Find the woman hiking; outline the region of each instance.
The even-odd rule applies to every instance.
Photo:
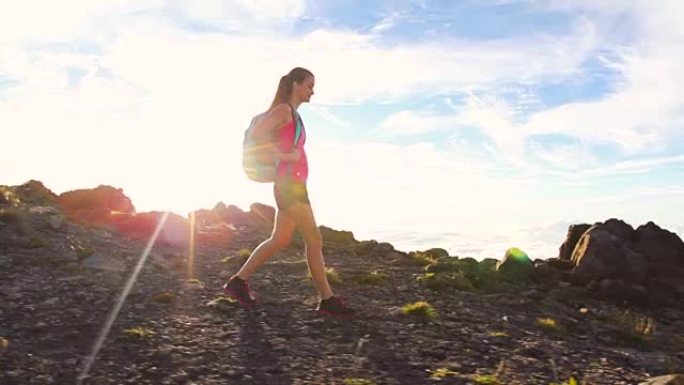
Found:
[[[277,139],[274,155],[277,162],[274,191],[277,208],[272,234],[253,251],[248,259],[236,274],[232,276],[224,286],[224,292],[244,307],[250,307],[257,304],[248,286],[248,278],[265,262],[279,251],[289,245],[294,229],[299,230],[305,242],[308,267],[319,295],[320,299],[316,310],[325,314],[339,316],[350,316],[354,314],[354,310],[345,305],[340,299],[333,294],[327,279],[322,251],[322,238],[315,221],[307,190],[308,165],[304,146],[306,134],[297,109],[303,102],[309,102],[313,92],[315,77],[309,70],[297,67],[281,78],[275,97],[269,109],[255,118],[253,129],[255,133],[261,133]]]

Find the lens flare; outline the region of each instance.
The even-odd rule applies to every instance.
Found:
[[[189,235],[189,239],[188,248],[189,246],[188,255],[188,279],[194,278],[194,270],[195,248],[195,233],[196,219],[195,212],[191,212],[190,215]]]
[[[109,332],[121,308],[149,254],[154,244],[170,213],[166,211],[161,217],[153,234],[147,244],[132,274],[124,287],[98,336],[94,345],[91,353],[86,360],[82,371],[77,378],[77,385],[80,385],[87,376],[91,367]]]

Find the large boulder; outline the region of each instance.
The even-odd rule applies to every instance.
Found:
[[[567,232],[566,239],[560,247],[559,250],[559,260],[571,260],[572,254],[576,245],[581,237],[592,225],[586,224],[576,224],[569,227]]]
[[[432,258],[437,259],[450,257],[448,251],[442,248],[432,248],[421,252],[424,254]]]
[[[358,242],[353,246],[353,250],[356,255],[363,256],[370,256],[383,257],[395,252],[394,246],[389,243],[385,242],[379,242],[375,240],[367,240]]]
[[[503,259],[497,264],[496,268],[502,278],[512,281],[524,281],[529,277],[533,267],[533,263],[527,254],[518,248],[513,247],[507,250]]]
[[[228,223],[231,224],[237,228],[248,226],[251,223],[249,213],[245,212],[236,206],[232,205],[227,206],[223,205],[217,206],[214,210],[218,212],[222,219]]]
[[[131,214],[135,213],[135,209],[130,199],[124,195],[123,190],[104,185],[101,185],[93,189],[83,189],[66,192],[59,196],[58,202],[69,218],[77,222],[87,224],[101,224],[109,222],[112,213],[119,214]]]
[[[147,213],[129,214],[120,213],[112,215],[110,224],[119,232],[127,236],[138,239],[150,239],[158,226],[164,214],[163,212],[145,212]],[[176,214],[171,213],[161,229],[155,244],[162,245],[168,245],[178,247],[184,247],[188,245],[190,237],[190,228],[188,220]]]
[[[662,303],[684,296],[684,243],[676,234],[663,229],[651,222],[634,229],[628,224],[618,219],[611,219],[605,222],[595,224],[583,234],[573,251],[571,259],[574,267],[568,276],[573,283],[586,286],[611,298],[644,302],[644,298],[649,297],[648,301],[655,304]]]
[[[324,226],[319,226],[319,230],[321,234],[324,244],[328,247],[352,247],[358,243],[351,231],[337,230]]]
[[[23,203],[26,203],[34,205],[51,205],[56,203],[58,196],[46,187],[45,187],[41,181],[31,180],[15,188],[15,193]]]
[[[627,282],[640,285],[644,283],[648,270],[648,258],[633,248],[634,230],[631,226],[623,221],[615,219],[611,219],[603,223],[597,223],[583,234],[573,252],[571,259],[575,265],[571,275],[574,283],[581,284],[587,284],[593,281],[600,281],[604,279],[620,279]]]
[[[258,203],[254,203],[250,205],[250,210],[249,214],[251,221],[255,224],[259,226],[266,227],[271,227],[275,220],[276,210],[272,207],[264,204]]]
[[[652,222],[648,222],[647,224],[639,226],[636,230],[634,236],[634,249],[638,252],[647,256],[651,273],[654,275],[662,277],[671,277],[684,278],[684,244],[677,234],[661,228]]]

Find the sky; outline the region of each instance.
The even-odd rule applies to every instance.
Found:
[[[404,251],[443,246],[453,255],[500,258],[508,247],[519,247],[535,258],[555,257],[569,225],[621,218],[635,227],[650,221],[684,236],[684,22],[684,2],[673,0],[648,1],[588,0],[397,1],[211,0],[194,1],[126,0],[0,1],[0,138],[0,184],[16,185],[35,178],[57,193],[104,184],[122,188],[138,211],[171,210],[182,215],[223,202],[247,210],[253,201],[274,205],[271,186],[248,181],[241,168],[241,141],[251,117],[269,108],[280,77],[298,65],[316,74],[315,96],[299,109],[307,130],[306,148],[310,166],[309,192],[318,224],[354,232],[357,238],[387,241]]]

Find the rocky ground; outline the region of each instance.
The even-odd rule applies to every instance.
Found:
[[[313,311],[317,300],[300,247],[293,247],[279,254],[252,277],[251,284],[261,303],[247,311],[221,296],[221,285],[242,263],[245,252],[256,245],[264,233],[243,229],[224,245],[200,244],[193,248],[157,244],[150,253],[92,365],[83,384],[434,384],[573,384],[638,384],[654,376],[684,372],[684,306],[638,307],[595,299],[587,290],[561,281],[541,284],[527,282],[497,290],[459,290],[453,287],[427,287],[417,278],[425,275],[425,261],[387,247],[364,252],[346,247],[326,246],[326,259],[334,289],[360,312],[354,319],[339,319],[322,316]],[[0,220],[0,384],[75,384],[106,321],[145,250],[146,240],[121,236],[114,231],[44,218],[44,226],[33,225],[31,231],[21,230],[22,222],[5,213]],[[425,302],[435,311],[408,311],[404,305]]]

